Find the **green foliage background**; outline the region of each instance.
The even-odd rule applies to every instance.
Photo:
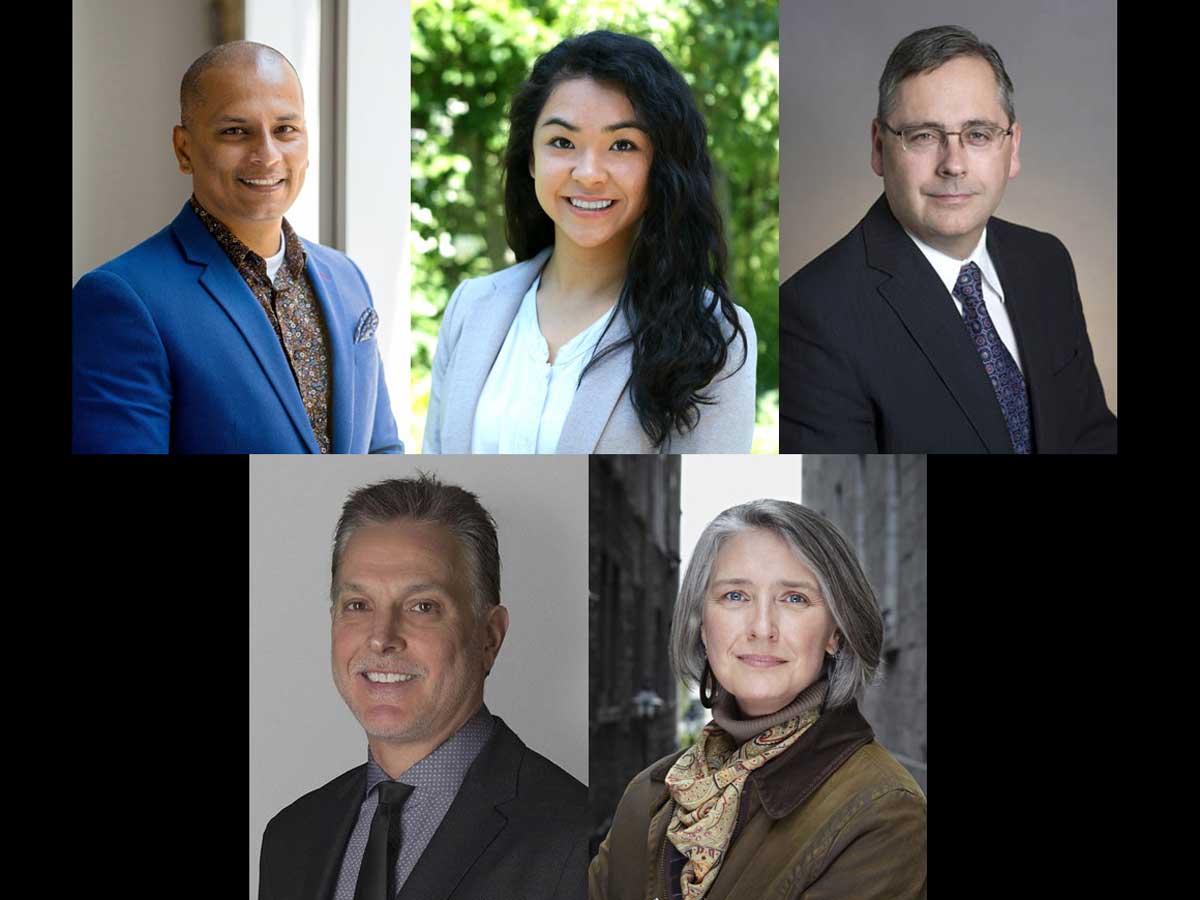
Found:
[[[411,125],[412,129],[411,315],[414,346],[411,365],[413,428],[409,447],[420,447],[430,388],[430,370],[440,318],[454,288],[464,279],[488,274],[516,262],[504,239],[501,159],[507,137],[506,105],[536,58],[566,37],[600,28],[638,35],[654,43],[689,82],[709,128],[709,147],[717,172],[718,199],[724,216],[730,253],[728,277],[734,300],[751,312],[758,333],[758,416],[754,452],[777,452],[778,370],[778,0],[413,0]]]

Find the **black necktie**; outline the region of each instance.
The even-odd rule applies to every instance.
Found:
[[[400,842],[401,808],[413,789],[410,785],[392,781],[383,781],[377,787],[379,801],[371,825],[368,840],[360,868],[353,900],[392,900],[394,893],[393,878]]]

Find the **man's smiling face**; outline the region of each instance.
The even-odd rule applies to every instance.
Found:
[[[263,53],[252,60],[214,66],[200,75],[198,100],[189,109],[186,124],[175,128],[174,144],[181,171],[192,174],[194,194],[201,205],[235,233],[267,223],[278,223],[300,194],[308,164],[307,139],[301,85],[287,62]]]

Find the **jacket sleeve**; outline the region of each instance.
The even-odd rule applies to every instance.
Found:
[[[639,775],[628,785],[614,813],[609,831],[588,868],[588,900],[641,900],[645,889],[645,875],[647,864],[647,840],[650,824],[650,801],[644,780]]]
[[[260,851],[260,860],[258,872],[259,881],[258,900],[275,900],[276,894],[271,887],[271,873],[274,856],[272,852],[274,842],[273,821],[265,828]]]
[[[670,453],[749,453],[753,442],[756,408],[757,337],[753,321],[748,312],[737,306],[739,322],[746,336],[744,364],[742,342],[735,337],[729,347],[725,366],[704,392],[714,400],[713,404],[700,406],[700,421],[690,433],[673,437],[670,446]]]
[[[446,386],[445,382],[452,358],[458,334],[457,308],[459,299],[470,280],[460,283],[453,293],[442,316],[432,367],[430,396],[426,417],[422,453],[442,453],[442,409],[443,397]]]
[[[1117,419],[1108,407],[1095,363],[1083,313],[1076,275],[1069,253],[1059,241],[1059,245],[1069,270],[1072,293],[1072,314],[1077,334],[1076,348],[1079,358],[1078,369],[1080,381],[1076,394],[1080,397],[1080,410],[1079,429],[1073,449],[1080,451],[1117,452]]]
[[[780,452],[843,452],[876,453],[878,449],[872,405],[842,346],[844,339],[840,336],[819,299],[805,294],[794,279],[789,279],[780,290]]]
[[[922,798],[906,790],[895,789],[882,794],[850,819],[836,836],[828,853],[829,862],[823,873],[800,895],[805,900],[842,900],[851,896],[859,900],[924,900],[927,896],[926,806]]]
[[[375,413],[369,452],[374,453],[404,454],[404,443],[399,439],[386,384],[381,358],[378,365],[378,381]]]
[[[171,381],[167,354],[154,321],[141,298],[127,282],[115,273],[96,269],[83,277],[72,290],[72,450],[77,453],[168,453],[170,446]]]

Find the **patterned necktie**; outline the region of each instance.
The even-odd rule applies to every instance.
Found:
[[[391,900],[394,894],[393,879],[400,843],[401,808],[413,789],[412,785],[391,781],[383,781],[377,787],[379,802],[371,823],[368,841],[360,867],[353,900]]]
[[[1029,403],[1024,378],[1014,359],[997,334],[986,309],[982,286],[981,270],[973,261],[962,267],[952,294],[961,302],[963,319],[967,333],[979,355],[1001,408],[1015,453],[1031,454],[1030,419]]]

